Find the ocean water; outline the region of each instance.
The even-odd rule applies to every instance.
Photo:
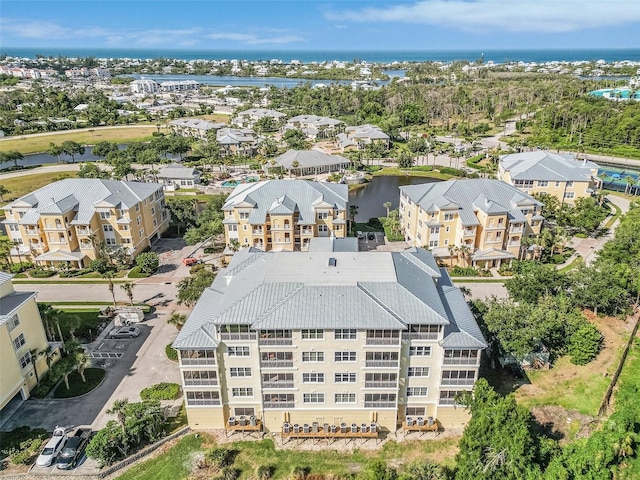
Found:
[[[394,51],[324,50],[196,50],[73,48],[44,47],[28,48],[1,46],[0,54],[28,58],[34,58],[38,55],[50,56],[114,58],[124,58],[147,59],[163,57],[190,60],[202,59],[209,60],[233,59],[255,61],[277,59],[287,62],[297,60],[304,62],[341,61],[352,61],[356,59],[377,63],[437,61],[448,62],[458,60],[474,61],[482,57],[486,61],[501,63],[514,61],[533,62],[562,61],[592,61],[603,60],[608,63],[626,60],[640,62],[640,49],[555,49],[483,50],[479,49],[459,50],[437,50],[425,51],[403,50]]]

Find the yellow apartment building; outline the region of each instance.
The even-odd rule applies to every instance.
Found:
[[[400,187],[400,199],[399,212],[402,229],[406,240],[411,245],[430,249],[435,257],[455,265],[476,266],[484,268],[499,267],[501,263],[520,258],[525,254],[522,238],[538,236],[544,219],[540,214],[541,203],[529,195],[506,183],[497,180],[483,179],[464,179]]]
[[[242,418],[261,422],[264,430],[279,433],[286,426],[345,426],[368,429],[372,422],[378,430],[394,432],[407,418],[438,425],[439,429],[462,428],[469,419],[466,410],[455,402],[459,393],[472,389],[478,377],[481,353],[487,344],[459,289],[453,286],[447,272],[439,267],[430,252],[415,247],[403,252],[318,251],[303,254],[296,252],[264,252],[253,249],[241,249],[204,292],[172,346],[178,350],[184,395],[189,423],[192,429],[216,429]]]
[[[281,251],[308,250],[312,237],[331,237],[342,238],[347,236],[348,185],[300,180],[268,180],[238,185],[228,197],[222,209],[224,211],[225,241],[228,246],[234,238],[242,246],[252,247],[265,251]]]
[[[2,207],[6,218],[3,222],[10,238],[15,243],[10,253],[13,262],[30,261],[43,266],[57,266],[67,261],[74,268],[81,268],[97,257],[97,243],[101,242],[108,247],[125,247],[133,257],[144,250],[168,228],[169,216],[166,207],[162,184],[90,179],[64,179],[36,190]]]
[[[46,357],[37,354],[49,345],[35,299],[36,292],[15,292],[11,281],[12,275],[0,271],[0,412],[10,403],[20,402],[29,398],[31,390],[36,386],[38,375],[40,379],[48,370]],[[56,352],[51,360],[56,361],[58,355]]]
[[[577,199],[590,196],[600,187],[601,181],[598,177],[598,164],[585,160],[577,160],[571,155],[561,155],[546,151],[531,151],[505,155],[500,158],[498,170],[498,178],[530,195],[544,193],[555,197],[562,203],[573,205]]]

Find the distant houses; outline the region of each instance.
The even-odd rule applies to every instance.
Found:
[[[198,82],[191,80],[157,82],[153,80],[143,78],[131,82],[130,87],[130,91],[135,94],[150,94],[160,92],[182,92],[198,90],[199,86]]]
[[[232,123],[242,128],[254,128],[257,122],[265,118],[272,118],[277,126],[286,118],[286,114],[274,110],[262,108],[254,108],[246,110],[240,112],[233,118]]]
[[[182,187],[185,188],[191,188],[200,183],[200,171],[193,168],[184,166],[178,163],[173,163],[161,169],[157,175],[158,181],[163,184],[163,188],[167,191],[173,191]]]
[[[332,118],[313,115],[299,115],[289,119],[286,123],[285,130],[293,129],[297,129],[302,131],[308,139],[315,140],[333,137],[344,130],[344,122]]]
[[[389,149],[390,137],[375,125],[365,124],[366,125],[346,127],[345,132],[337,135],[336,140],[342,152],[355,149],[363,149],[366,145],[375,144],[373,143],[382,145],[385,149]]]
[[[339,155],[331,155],[315,150],[289,150],[272,161],[266,163],[263,168],[267,173],[273,170],[278,170],[288,172],[297,176],[314,175],[325,173],[335,172],[347,169],[351,166],[351,160]]]
[[[173,120],[168,124],[170,132],[177,135],[186,136],[201,139],[206,139],[209,131],[216,131],[227,126],[226,124],[210,122],[205,120],[194,118],[186,118]]]

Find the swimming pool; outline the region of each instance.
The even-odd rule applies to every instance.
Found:
[[[255,177],[251,176],[253,177],[243,177],[239,179],[228,180],[222,183],[221,186],[224,187],[229,187],[227,188],[235,187],[243,183],[248,183],[255,182],[259,181],[259,177]]]

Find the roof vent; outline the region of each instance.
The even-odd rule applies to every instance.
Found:
[[[328,261],[328,265],[331,267],[336,267],[337,265],[337,259],[334,257],[330,257]]]

